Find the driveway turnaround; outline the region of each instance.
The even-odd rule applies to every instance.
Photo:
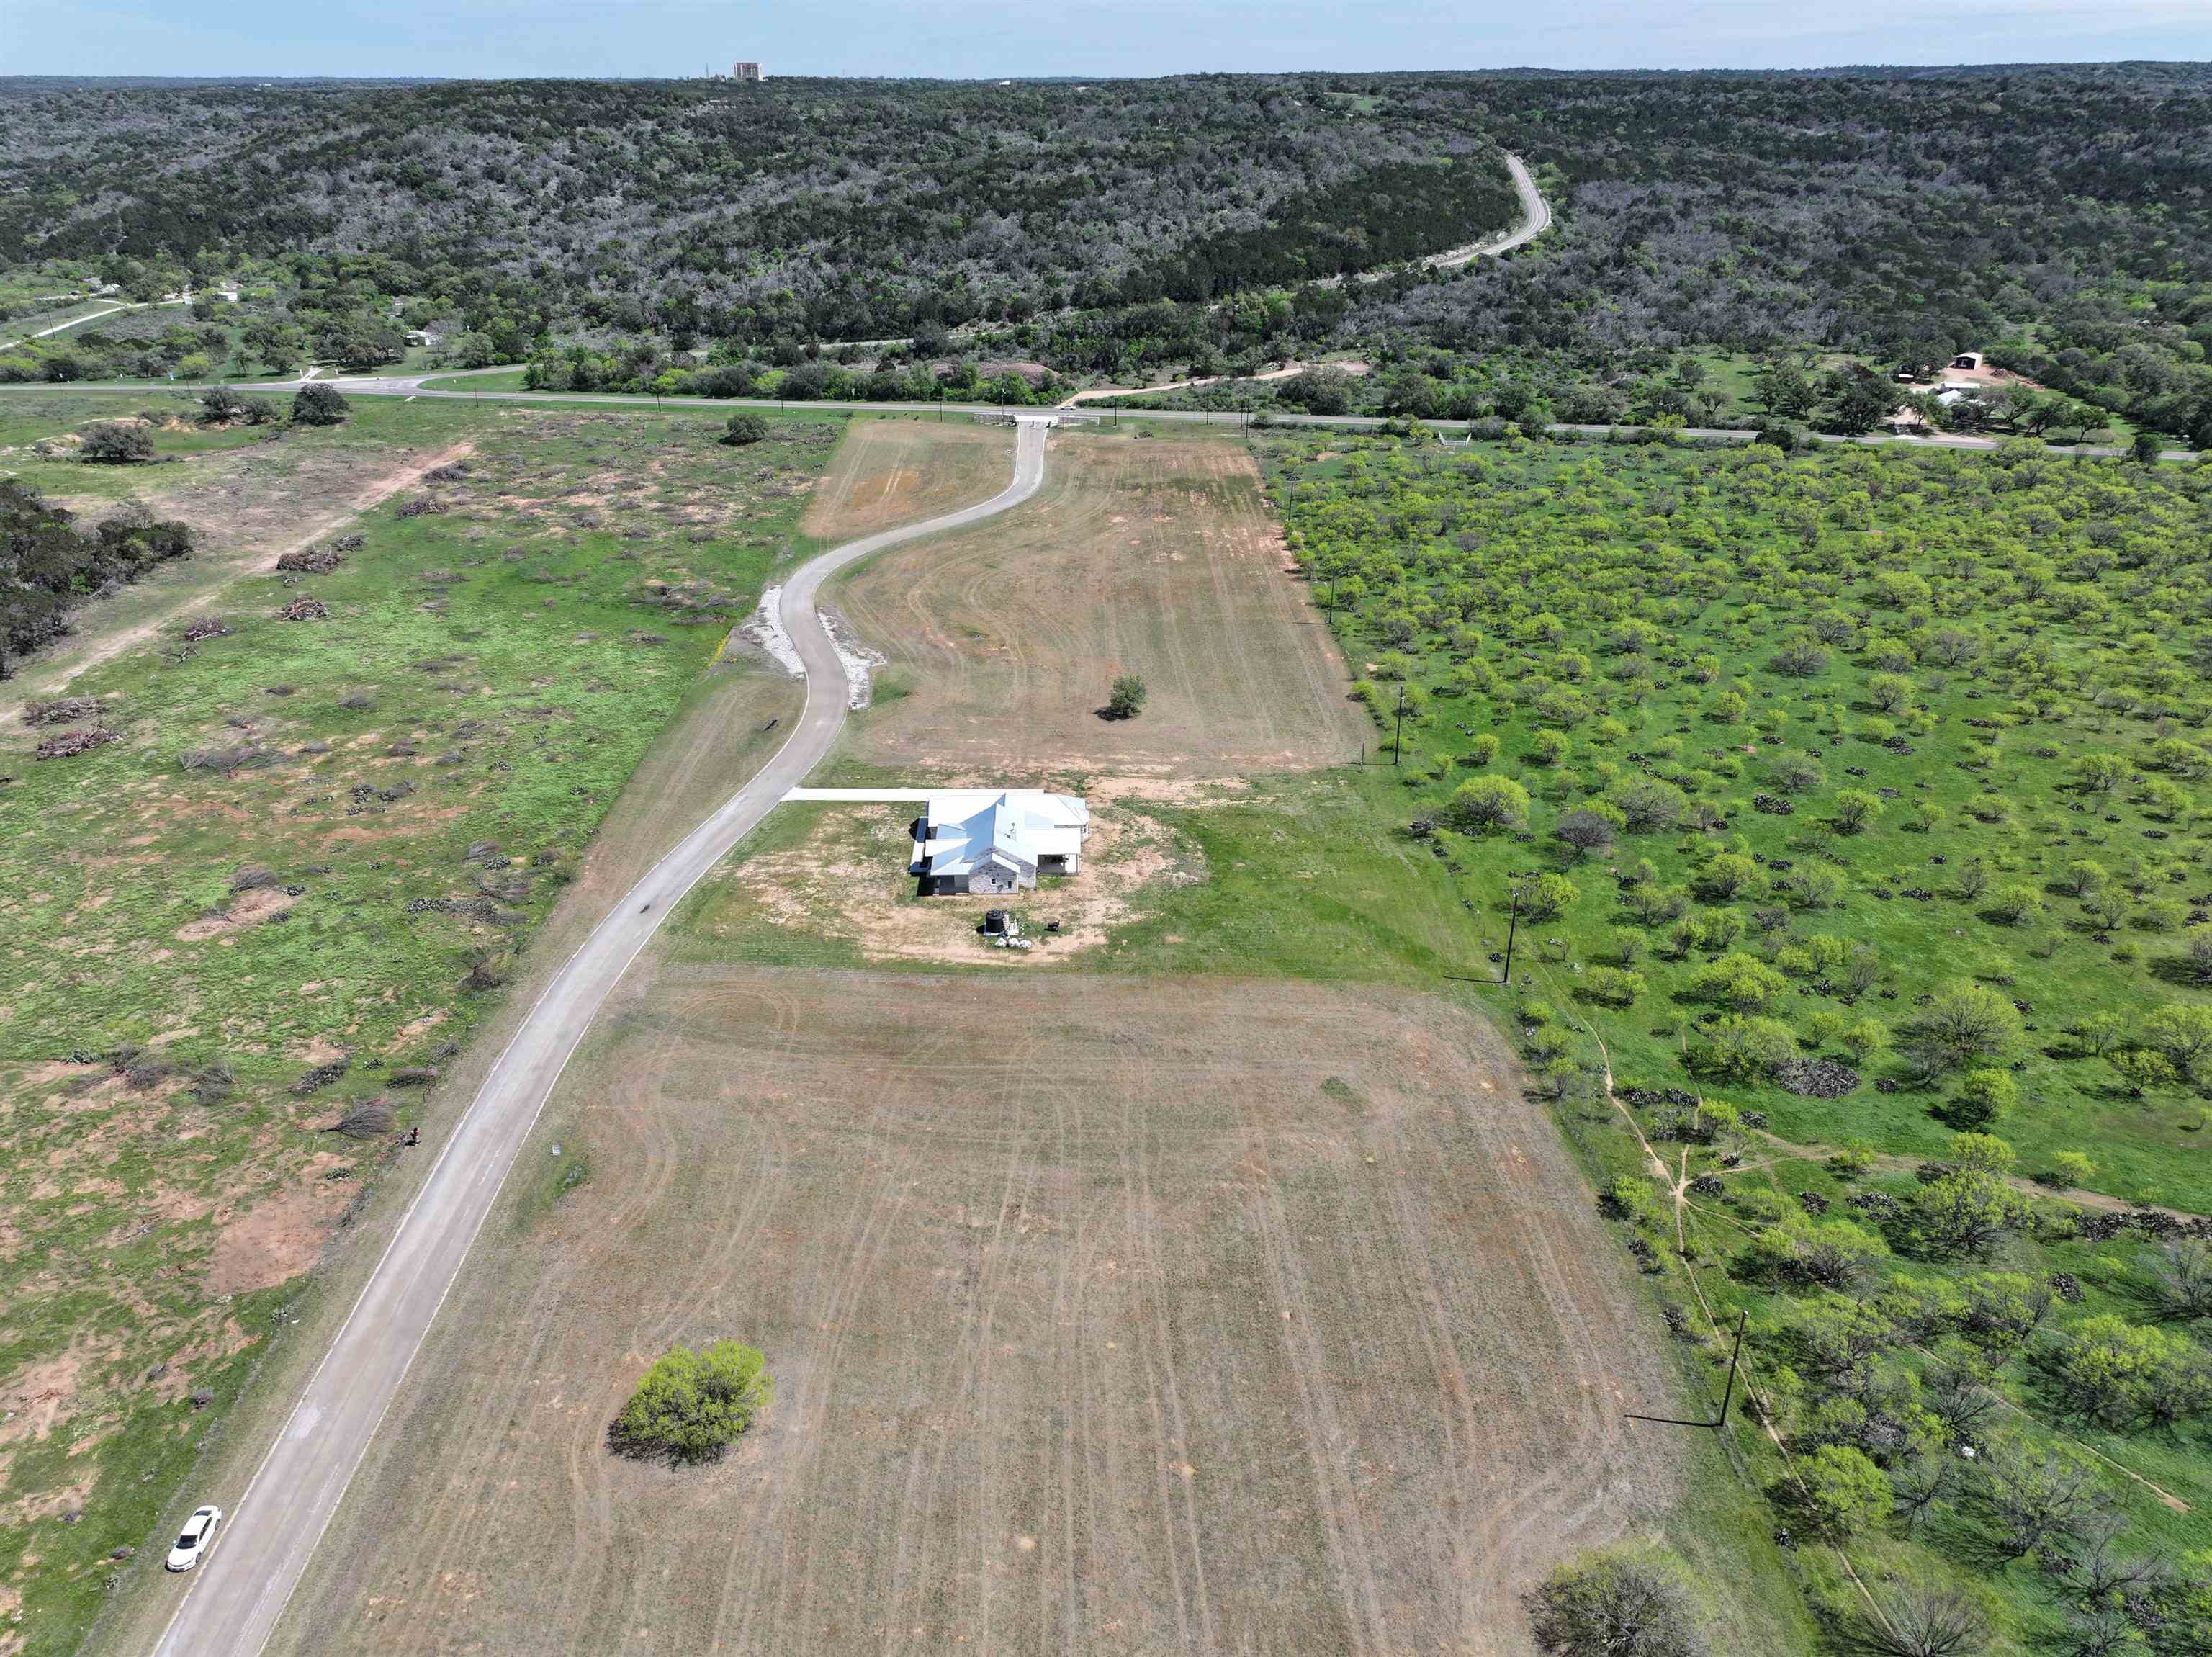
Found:
[[[670,910],[827,754],[847,715],[848,686],[839,659],[816,610],[820,584],[836,570],[894,545],[974,524],[1028,500],[1042,483],[1048,415],[1020,418],[1012,483],[993,499],[944,516],[864,538],[823,553],[799,568],[781,588],[781,617],[807,669],[805,707],[788,740],[761,771],[627,892],[560,971],[489,1074],[407,1211],[367,1285],[246,1490],[233,1505],[226,1532],[204,1564],[156,1648],[159,1657],[254,1657],[262,1650],[415,1355],[544,1101],[599,1008]]]

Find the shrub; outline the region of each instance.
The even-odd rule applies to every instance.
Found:
[[[1601,850],[1613,844],[1614,825],[1597,811],[1579,807],[1563,813],[1553,828],[1553,838],[1573,850],[1578,861],[1593,850]]]
[[[1786,1492],[1826,1533],[1840,1538],[1855,1537],[1877,1526],[1890,1512],[1893,1493],[1887,1476],[1862,1450],[1848,1446],[1821,1445],[1796,1464],[1802,1488]]]
[[[1596,966],[1583,976],[1580,993],[1589,999],[1620,1008],[1631,1008],[1645,992],[1649,985],[1643,975],[1632,971]]]
[[[148,429],[142,424],[129,422],[108,421],[94,423],[83,428],[81,456],[88,462],[107,464],[134,464],[152,460],[155,449]]]
[[[751,1425],[757,1413],[769,1403],[774,1391],[760,1350],[726,1339],[697,1352],[678,1346],[650,1368],[609,1429],[609,1444],[618,1454],[692,1465],[716,1459]]]
[[[1148,690],[1142,678],[1133,674],[1123,674],[1115,678],[1112,684],[1105,712],[1107,717],[1118,721],[1133,718],[1143,709],[1148,696]]]
[[[1961,1079],[1960,1093],[1946,1112],[1946,1119],[1954,1127],[1966,1131],[1989,1126],[2017,1104],[2018,1087],[2008,1071],[1985,1067],[1968,1070]]]
[[[1990,1636],[1988,1621],[1971,1599],[1955,1589],[1911,1587],[1890,1602],[1881,1622],[1864,1621],[1856,1634],[1856,1646],[1885,1657],[1977,1657],[1988,1649]]]
[[[1702,1657],[1710,1649],[1685,1573],[1670,1556],[1654,1551],[1610,1550],[1562,1564],[1525,1599],[1537,1647],[1554,1657]]]
[[[1966,980],[1952,980],[1942,987],[1908,1027],[1908,1046],[1912,1056],[1928,1072],[1939,1074],[1966,1066],[1977,1059],[2002,1057],[2020,1034],[2020,1017],[2011,1002],[1992,989]]]
[[[1831,1221],[1817,1226],[1799,1214],[1759,1231],[1730,1264],[1735,1274],[1751,1281],[1794,1286],[1815,1285],[1845,1293],[1863,1287],[1889,1251],[1878,1236],[1850,1221]]]
[[[1522,917],[1534,923],[1554,919],[1575,903],[1580,895],[1577,887],[1563,875],[1545,874],[1515,882],[1512,892]]]
[[[2171,1004],[2159,1008],[2145,1020],[2142,1029],[2142,1045],[2161,1057],[2184,1081],[2196,1081],[2197,1069],[2212,1054],[2212,1008],[2197,1005]]]
[[[349,405],[335,387],[321,382],[310,382],[301,387],[294,399],[291,412],[292,422],[301,425],[321,427],[333,426],[343,423],[349,415]]]
[[[1878,796],[1863,790],[1847,789],[1839,791],[1836,796],[1832,820],[1838,830],[1844,834],[1857,834],[1884,813],[1884,804]]]
[[[1695,996],[1742,1012],[1760,1012],[1788,987],[1784,976],[1752,954],[1735,951],[1700,967],[1692,978],[1692,992]]]
[[[2079,1151],[2065,1151],[2054,1154],[2050,1159],[2049,1165],[2038,1177],[2039,1182],[2057,1190],[2086,1187],[2094,1174],[2095,1166],[2089,1157]]]
[[[1687,798],[1679,788],[1655,778],[1639,777],[1628,779],[1612,790],[1612,800],[1623,813],[1624,825],[1632,832],[1662,832],[1674,827],[1687,809]]]
[[[732,447],[748,447],[763,441],[770,435],[769,423],[762,417],[755,413],[741,412],[732,415],[718,441],[722,445]]]
[[[1691,1047],[1686,1061],[1692,1074],[1723,1080],[1745,1081],[1765,1078],[1778,1065],[1798,1056],[1798,1044],[1790,1026],[1773,1018],[1730,1014],[1705,1026],[1701,1042]]]
[[[1473,834],[1517,830],[1525,825],[1530,799],[1526,789],[1510,778],[1485,776],[1461,783],[1450,796],[1439,814],[1446,825],[1464,833]]]

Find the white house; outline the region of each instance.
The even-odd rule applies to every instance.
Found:
[[[1080,870],[1082,846],[1091,827],[1088,805],[1079,797],[1037,790],[970,791],[929,795],[923,815],[915,820],[910,872],[919,879],[922,893],[1004,892],[1036,888],[1038,874],[1074,874]]]

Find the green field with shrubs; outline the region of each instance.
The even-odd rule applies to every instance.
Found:
[[[1834,1624],[1890,1651],[2212,1651],[2212,874],[2204,798],[2212,719],[2212,471],[2068,458],[2026,442],[1984,455],[1547,444],[1480,446],[1271,433],[1255,437],[1295,557],[1343,641],[1377,726],[1375,770],[1312,785],[1315,809],[1390,818],[1349,844],[1425,909],[1391,924],[1389,971],[1496,978],[1513,927],[1513,984],[1491,991],[1529,1063],[1716,1405],[1737,1313],[1747,1313],[1750,1397],[1725,1435],[1741,1476],[1768,1492],[1801,1584]],[[1354,880],[1254,902],[1312,911],[1271,935],[1327,935],[1329,906],[1364,901]],[[1221,814],[1192,827],[1217,868],[1267,856],[1255,824]],[[1957,1644],[1910,1642],[1951,1627]]]

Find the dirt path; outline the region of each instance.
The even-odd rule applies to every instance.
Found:
[[[86,606],[74,617],[77,628],[63,641],[33,657],[0,693],[0,729],[19,718],[24,702],[62,693],[82,673],[157,639],[178,621],[210,608],[243,576],[273,570],[283,554],[310,546],[387,499],[420,482],[426,472],[468,455],[474,445],[465,440],[426,456],[413,450],[366,466],[356,450],[330,450],[317,458],[343,473],[344,482],[333,503],[304,518],[298,512],[299,500],[319,491],[288,472],[285,488],[249,500],[230,467],[192,484],[144,497],[156,515],[191,522],[203,537],[203,550],[110,599]],[[257,457],[245,450],[243,465]]]
[[[2005,1182],[2016,1191],[2033,1197],[2067,1202],[2085,1209],[2108,1213],[2156,1212],[2186,1223],[2203,1218],[2191,1212],[2154,1204],[2141,1203],[2106,1193],[2075,1187],[2053,1187],[2024,1175],[2005,1175]],[[1837,1148],[1791,1142],[1765,1130],[1757,1130],[1759,1136],[1788,1156],[1818,1161],[1836,1154]],[[1872,1165],[1888,1173],[1909,1173],[1929,1159],[1879,1153],[1871,1158]]]
[[[1218,375],[1184,379],[1148,387],[1095,387],[1076,392],[1062,400],[1058,407],[1073,408],[1087,402],[1130,395],[1152,394],[1227,383],[1240,384],[1275,381],[1296,377],[1311,369],[1334,369],[1352,375],[1364,375],[1372,370],[1365,362],[1310,362],[1293,359],[1275,369],[1243,376]]]

